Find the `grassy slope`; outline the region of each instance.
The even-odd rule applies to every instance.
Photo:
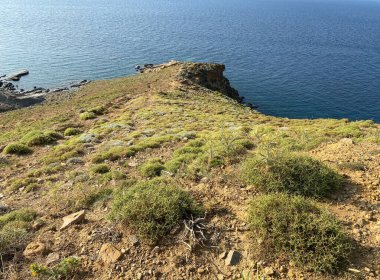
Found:
[[[126,78],[92,82],[75,94],[47,104],[0,114],[0,148],[10,143],[20,142],[27,132],[52,130],[63,133],[66,128],[73,127],[79,128],[84,134],[67,137],[50,146],[33,147],[34,154],[27,156],[1,156],[0,167],[0,193],[6,194],[2,202],[15,209],[30,206],[39,212],[44,224],[42,228],[33,232],[34,239],[44,238],[52,242],[51,249],[67,256],[75,254],[84,256],[85,268],[90,278],[98,273],[99,264],[89,258],[105,240],[101,238],[90,243],[83,237],[98,228],[105,230],[111,227],[105,218],[107,214],[107,195],[127,177],[131,179],[139,179],[143,177],[137,166],[153,158],[159,158],[163,164],[177,157],[175,151],[187,144],[189,138],[202,139],[210,144],[208,154],[218,150],[228,150],[236,138],[251,141],[263,153],[270,153],[274,148],[283,150],[314,154],[323,160],[329,158],[332,166],[337,167],[338,163],[330,158],[335,154],[349,153],[350,149],[342,150],[338,144],[341,138],[352,138],[356,144],[356,150],[365,147],[364,156],[360,160],[356,155],[344,161],[367,161],[366,157],[377,156],[376,151],[380,150],[379,126],[370,121],[350,122],[346,120],[323,119],[315,120],[295,120],[266,116],[241,105],[217,92],[198,87],[180,85],[176,80],[180,65],[175,65],[164,69]],[[213,169],[208,166],[194,174],[193,170],[187,171],[188,175],[176,178],[179,184],[190,191],[209,208],[212,214],[210,220],[226,238],[212,256],[206,252],[200,253],[200,260],[192,256],[187,266],[201,268],[207,258],[214,258],[218,261],[218,252],[229,248],[231,243],[242,249],[248,246],[247,233],[235,233],[230,231],[245,222],[244,204],[256,191],[241,185],[236,175],[242,154],[231,154],[220,167]],[[81,208],[88,208],[90,222],[76,229],[70,229],[68,234],[53,230],[61,224],[61,217]],[[105,161],[114,173],[100,174],[94,172],[94,157],[103,156],[113,147],[121,156],[115,161]],[[88,121],[79,119],[81,110],[89,110],[99,106],[105,107],[106,113]],[[29,261],[22,261],[20,265],[7,269],[7,277],[26,274]],[[145,259],[148,267],[154,267],[148,249],[143,246],[138,253],[132,250],[131,255]],[[236,272],[227,271],[225,275],[236,275],[252,266],[252,261],[244,261]],[[179,269],[169,267],[161,272],[175,279],[182,273]],[[368,184],[375,184],[378,170],[372,159],[368,162],[374,177]],[[80,138],[93,133],[97,140],[89,144],[82,143]],[[84,165],[72,165],[66,162],[74,156],[83,159]],[[174,257],[170,252],[171,244],[159,257],[163,259]],[[193,278],[208,278],[207,273],[190,271]],[[199,183],[199,175],[209,178]],[[112,224],[121,232],[126,230]],[[124,265],[130,264],[131,260],[126,259]],[[43,262],[44,256],[35,260]],[[123,247],[123,241],[119,240],[119,246]],[[138,269],[128,276],[136,275]],[[93,205],[98,199],[102,203]],[[86,179],[81,183],[80,176]],[[338,208],[331,210],[339,213]],[[247,245],[236,245],[241,242]]]

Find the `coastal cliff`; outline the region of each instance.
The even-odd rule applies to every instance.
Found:
[[[39,105],[0,113],[0,254],[2,258],[0,279],[133,279],[248,279],[252,276],[269,279],[348,279],[356,277],[375,279],[379,278],[380,237],[380,126],[374,122],[325,119],[314,120],[278,118],[264,115],[242,104],[241,98],[223,74],[225,65],[208,63],[185,63],[173,61],[165,64],[149,66],[140,74],[124,78],[91,82],[74,92],[49,98]]]

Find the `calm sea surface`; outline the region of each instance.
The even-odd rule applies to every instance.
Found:
[[[0,0],[0,75],[22,68],[30,69],[30,75],[22,79],[18,87],[27,89],[33,86],[55,87],[83,79],[102,79],[134,74],[134,64],[161,63],[172,59],[190,61],[212,61],[227,64],[226,75],[230,78],[232,85],[250,102],[258,106],[260,111],[273,115],[294,118],[310,118],[325,117],[359,119],[372,119],[380,123],[380,1],[351,0],[190,0]]]

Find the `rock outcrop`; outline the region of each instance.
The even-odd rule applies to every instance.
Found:
[[[239,96],[238,91],[231,87],[229,80],[223,75],[225,69],[225,65],[221,64],[211,63],[184,63],[180,72],[179,77],[183,83],[189,83],[196,84],[214,91],[219,91],[227,96],[239,101],[243,99]]]
[[[216,63],[199,63],[171,61],[170,62],[162,64],[155,65],[151,64],[146,64],[143,66],[136,66],[136,70],[142,73],[158,71],[165,68],[176,66],[180,65],[181,67],[177,78],[180,83],[189,86],[189,85],[205,87],[206,88],[214,91],[218,91],[227,96],[240,102],[244,99],[241,97],[236,89],[232,88],[229,81],[223,74],[225,70],[225,65]]]
[[[9,88],[2,86],[4,87],[0,87],[0,112],[2,112],[30,106],[43,102],[45,100],[44,95],[45,94],[39,93],[24,94],[18,92],[13,89]]]

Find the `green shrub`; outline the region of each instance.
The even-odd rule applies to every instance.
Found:
[[[136,154],[137,150],[133,147],[112,147],[107,151],[100,153],[96,154],[92,159],[93,164],[94,163],[100,163],[106,161],[104,160],[116,161],[121,159],[130,157]]]
[[[155,136],[147,138],[144,138],[143,141],[141,141],[135,145],[135,148],[139,151],[146,150],[144,149],[151,148],[159,148],[164,143],[169,142],[174,139],[173,135],[162,135],[160,136]]]
[[[177,225],[181,224],[181,220],[188,218],[192,215],[197,216],[201,214],[203,210],[194,200],[190,194],[171,184],[170,181],[156,179],[148,181],[140,181],[133,186],[119,192],[114,198],[111,216],[113,220],[126,223],[141,236],[154,241],[161,238]]]
[[[85,112],[81,113],[79,117],[80,117],[81,120],[85,120],[94,119],[98,116],[95,113],[91,112]]]
[[[64,137],[61,133],[54,131],[53,131],[49,130],[51,131],[46,131],[43,133],[47,136],[51,137],[56,140],[63,139],[64,139]]]
[[[283,255],[288,256],[295,264],[299,266],[315,272],[337,272],[339,268],[343,267],[347,264],[350,254],[351,246],[348,238],[345,234],[342,227],[336,219],[324,209],[317,206],[317,204],[310,199],[299,196],[291,196],[284,194],[271,194],[254,198],[250,203],[249,218],[250,226],[255,237],[261,242],[263,251],[272,256],[278,256]]]
[[[257,155],[249,158],[243,163],[241,175],[246,181],[259,187],[262,191],[269,192],[283,192],[316,197],[323,197],[327,196],[332,192],[338,189],[343,184],[343,177],[327,166],[319,161],[309,157],[289,154],[279,155],[267,159]]]
[[[46,266],[35,263],[31,264],[30,266],[30,270],[31,274],[33,277],[37,277],[40,279],[64,279],[71,278],[78,269],[80,265],[80,260],[77,258],[73,257],[69,257],[62,260],[62,261],[52,268],[50,268]]]
[[[70,127],[71,128],[66,128],[64,132],[64,135],[67,136],[72,136],[80,134],[82,131],[79,129],[78,128],[74,128]]]
[[[28,227],[29,227],[28,223],[23,222],[19,221],[12,221],[3,226],[0,230],[0,255],[4,256],[5,255],[10,254],[15,251],[22,249],[26,242],[28,231]]]
[[[198,147],[188,146],[187,145],[183,147],[178,149],[174,152],[174,156],[178,156],[188,154],[198,154],[203,152],[201,151],[203,151],[201,147]]]
[[[205,143],[205,141],[201,139],[194,139],[196,140],[192,140],[188,142],[187,146],[192,147],[202,147]]]
[[[150,160],[139,167],[140,173],[145,177],[155,177],[160,175],[162,170],[166,169],[165,168],[160,159],[153,159],[151,160]]]
[[[87,111],[88,112],[93,113],[97,115],[102,115],[106,112],[106,108],[102,106],[99,106],[92,108]]]
[[[11,254],[18,250],[22,249],[25,244],[27,240],[29,226],[29,222],[33,221],[36,216],[36,212],[26,209],[19,209],[11,212],[0,216],[0,255],[5,256],[3,255]]]
[[[29,222],[33,220],[36,216],[36,212],[28,209],[19,209],[6,214],[0,216],[0,228],[1,228],[5,225],[10,222],[16,221]]]
[[[100,164],[93,166],[91,169],[92,173],[99,174],[104,174],[110,172],[110,170],[111,170],[109,166],[105,164]]]
[[[170,160],[165,163],[165,169],[170,172],[175,173],[182,167],[184,167],[189,163],[196,158],[196,155],[192,154],[183,154],[183,155],[176,157]]]
[[[4,149],[4,153],[7,154],[25,155],[33,153],[33,150],[27,146],[23,144],[17,143],[11,143],[13,144],[8,144]]]
[[[42,131],[32,131],[28,133],[21,139],[22,144],[23,143],[24,143],[29,146],[41,146],[55,143],[58,140],[63,138],[63,136],[59,133],[52,131],[40,132]]]

